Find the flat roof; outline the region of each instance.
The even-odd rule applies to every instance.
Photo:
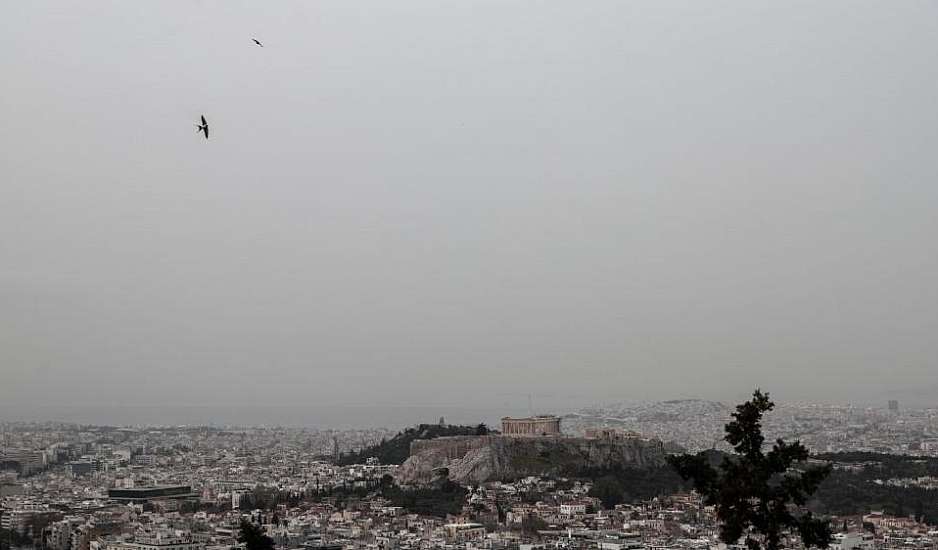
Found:
[[[161,485],[157,486],[140,487],[122,488],[117,487],[108,489],[111,491],[118,491],[132,493],[142,493],[165,490],[181,489],[184,490],[191,490],[191,486],[187,485]]]
[[[131,488],[112,488],[108,489],[108,498],[115,500],[145,500],[161,498],[185,498],[199,496],[191,491],[191,486],[185,485],[179,485],[177,486],[137,487]]]

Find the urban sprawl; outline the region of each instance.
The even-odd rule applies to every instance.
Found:
[[[610,504],[593,486],[597,481],[582,477],[528,475],[461,485],[447,481],[445,467],[433,471],[440,478],[431,486],[416,489],[398,485],[399,464],[384,464],[373,455],[351,465],[347,457],[399,435],[398,430],[327,430],[254,427],[131,426],[127,427],[17,422],[0,424],[0,515],[4,547],[33,547],[51,550],[226,550],[245,547],[238,540],[242,519],[260,526],[280,550],[355,549],[494,549],[587,548],[650,550],[727,548],[719,540],[714,511],[692,491],[634,497]],[[896,455],[923,461],[938,459],[938,409],[902,410],[892,401],[884,408],[868,408],[806,404],[782,404],[766,418],[766,436],[800,440],[814,453],[846,453],[855,460],[834,464],[834,470],[852,471],[875,467],[876,459],[854,459],[862,453]],[[706,401],[684,400],[645,404],[596,406],[560,418],[547,415],[504,420],[501,426],[479,432],[508,438],[633,437],[688,451],[728,450],[721,436],[732,407]],[[926,515],[910,506],[906,511],[871,509],[830,517],[835,535],[833,550],[938,550],[938,527],[928,523]],[[938,491],[938,478],[926,475],[879,478],[869,481],[882,490]],[[797,549],[800,543],[792,538],[786,546]],[[445,426],[445,420],[433,420],[432,425]]]

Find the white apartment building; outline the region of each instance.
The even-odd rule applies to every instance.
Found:
[[[204,543],[194,541],[191,535],[187,533],[168,531],[158,531],[154,532],[141,532],[136,534],[132,542],[122,541],[118,542],[108,543],[106,550],[204,550]]]

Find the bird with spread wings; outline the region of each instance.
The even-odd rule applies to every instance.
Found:
[[[209,127],[204,115],[201,115],[201,123],[198,127],[197,132],[203,132],[206,140],[209,136]]]

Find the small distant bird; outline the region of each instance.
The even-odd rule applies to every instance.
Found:
[[[257,44],[258,46],[263,47],[263,44],[255,38],[252,38],[253,42]]]
[[[198,127],[197,132],[203,132],[206,139],[208,139],[209,135],[209,129],[208,124],[203,114],[201,117],[201,125],[197,125]]]

